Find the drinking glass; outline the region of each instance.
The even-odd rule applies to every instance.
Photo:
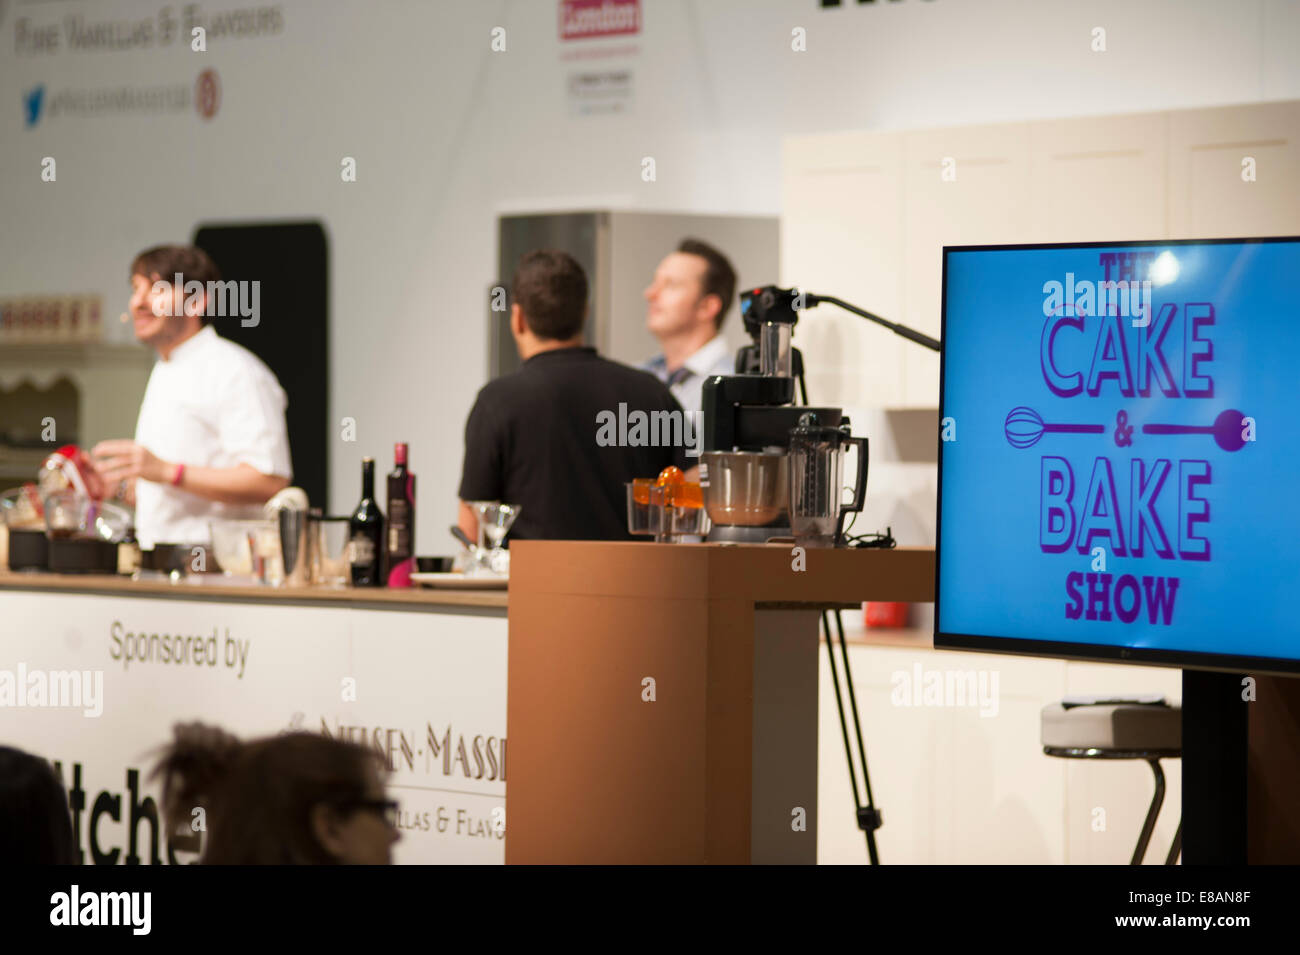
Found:
[[[664,489],[666,495],[664,513],[665,519],[669,521],[668,531],[671,541],[682,542],[688,539],[702,538],[710,530],[710,521],[703,504],[702,486],[697,483],[682,483],[668,486]]]
[[[47,535],[51,538],[69,538],[83,535],[86,530],[87,511],[94,505],[90,500],[71,488],[52,492],[43,500]]]
[[[485,572],[489,574],[502,575],[496,568],[506,565],[501,556],[503,552],[502,544],[511,527],[521,512],[521,506],[495,501],[470,502],[478,518],[479,534],[479,551],[476,562],[472,568],[473,572]]]
[[[505,537],[522,510],[518,505],[513,505],[505,503],[497,503],[487,510],[484,528],[488,539],[491,543],[491,551],[497,551],[501,549]]]
[[[472,501],[468,503],[475,513],[477,520],[477,545],[468,551],[468,562],[464,567],[464,573],[470,576],[490,568],[488,557],[487,532],[488,515],[493,508],[499,506],[500,502],[492,501]]]
[[[490,509],[496,506],[501,502],[487,501],[474,501],[469,503],[476,513],[478,525],[478,545],[481,551],[485,551],[487,547],[486,526],[486,516]]]
[[[502,561],[504,539],[521,511],[521,506],[504,503],[495,503],[492,507],[488,508],[481,524],[491,545],[486,560],[487,567],[494,572],[500,574],[500,566],[509,566]]]
[[[651,520],[650,492],[655,483],[653,478],[639,478],[626,484],[628,516],[628,532],[633,535],[651,536],[655,533]]]
[[[670,542],[672,527],[672,508],[669,502],[669,488],[657,483],[648,490],[649,512],[649,527],[656,543]]]
[[[315,554],[317,565],[315,569],[316,582],[322,585],[335,588],[349,586],[351,578],[348,545],[350,541],[350,519],[345,517],[326,517],[319,520],[318,527],[319,538]]]

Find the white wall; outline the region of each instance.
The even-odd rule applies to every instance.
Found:
[[[821,10],[815,0],[643,0],[644,26],[640,37],[559,43],[554,2],[281,2],[284,31],[276,37],[212,40],[205,55],[178,44],[162,49],[34,54],[14,51],[17,19],[60,25],[69,14],[94,20],[156,18],[164,0],[28,4],[13,0],[0,18],[0,206],[0,296],[88,290],[125,305],[127,263],[136,251],[157,241],[186,239],[198,220],[304,217],[323,218],[331,241],[332,418],[357,417],[358,442],[332,445],[333,511],[350,507],[358,494],[357,460],[366,453],[387,461],[393,440],[409,440],[420,485],[419,551],[442,552],[460,465],[462,422],[486,369],[485,288],[493,278],[494,219],[498,211],[597,204],[707,212],[779,213],[781,140],[784,135],[846,129],[925,127],[1300,98],[1300,5],[1286,0],[1109,0],[1087,4],[1052,0],[913,0]],[[41,81],[51,88],[188,83],[206,66],[219,71],[223,98],[216,118],[205,124],[192,111],[164,117],[49,118],[30,131],[22,126],[20,94]],[[571,116],[564,96],[568,72],[610,66],[633,71],[633,101],[623,116]],[[208,0],[200,5],[206,17],[256,1]],[[357,157],[358,183],[340,182],[341,157]],[[40,159],[57,158],[58,182],[40,182]],[[507,52],[491,53],[489,30],[507,28]],[[1107,30],[1107,53],[1090,52],[1091,29]],[[561,56],[632,48],[634,53],[567,61]],[[807,52],[790,51],[794,27],[807,30]],[[639,177],[644,156],[656,158],[657,181]]]

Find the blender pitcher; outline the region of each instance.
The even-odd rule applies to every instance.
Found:
[[[789,461],[790,465],[790,502],[789,513],[792,531],[798,545],[806,547],[832,547],[842,545],[844,514],[862,511],[868,470],[868,443],[866,438],[850,437],[846,418],[840,428],[820,426],[815,413],[805,413],[800,417],[798,426],[790,431]],[[847,445],[858,446],[858,471],[853,502],[841,504],[842,453]]]

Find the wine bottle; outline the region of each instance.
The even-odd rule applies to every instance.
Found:
[[[386,561],[387,587],[411,587],[410,575],[414,568],[414,548],[415,532],[414,517],[415,495],[415,477],[407,468],[408,447],[407,443],[396,443],[395,448],[395,468],[387,477],[388,529],[387,534]]]
[[[350,518],[349,558],[353,587],[376,587],[384,585],[383,560],[385,549],[384,516],[374,497],[374,458],[367,457],[362,460],[362,494],[360,502]]]

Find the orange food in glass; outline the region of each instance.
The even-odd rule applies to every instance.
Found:
[[[650,489],[655,483],[655,479],[645,478],[638,478],[633,480],[633,498],[635,503],[639,505],[648,505],[650,502]]]
[[[674,506],[699,509],[703,507],[702,486],[698,483],[687,483],[683,482],[672,487],[669,493],[671,497],[670,504]]]
[[[665,486],[671,484],[677,485],[685,482],[685,476],[681,469],[673,465],[670,465],[662,470],[659,475],[656,482],[657,486]]]

